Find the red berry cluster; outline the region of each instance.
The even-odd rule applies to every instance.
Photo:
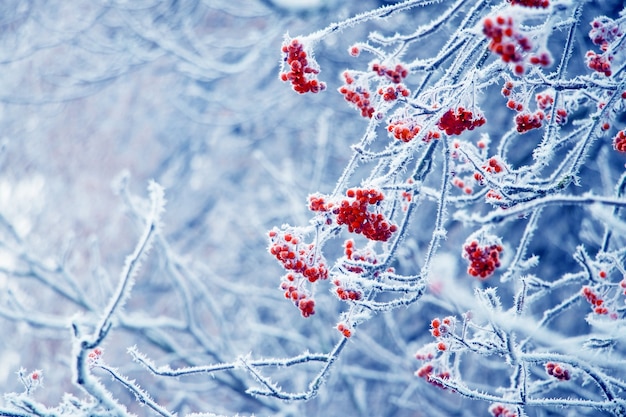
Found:
[[[284,60],[288,68],[280,74],[281,81],[291,82],[293,89],[298,93],[303,94],[308,92],[317,93],[325,89],[326,87],[325,83],[318,81],[315,77],[320,71],[311,65],[314,61],[309,57],[302,44],[299,40],[293,38],[289,43],[282,46],[282,51],[285,55]]]
[[[591,22],[592,28],[589,33],[589,36],[593,43],[601,46],[603,50],[606,50],[609,44],[619,37],[623,36],[623,33],[617,23],[613,19],[603,16],[602,17],[598,17]]]
[[[352,332],[349,327],[345,324],[343,323],[339,323],[337,326],[337,330],[341,333],[342,333],[344,337],[349,338],[351,337],[352,333]]]
[[[505,97],[509,97],[511,94],[514,87],[514,83],[510,81],[507,81],[503,87],[501,91],[501,94]]]
[[[439,131],[435,130],[434,131],[430,130],[432,131],[428,131],[426,135],[424,136],[422,140],[427,143],[429,143],[431,140],[436,139],[434,140],[440,139],[441,135],[440,135]]]
[[[408,76],[408,71],[405,67],[400,64],[396,64],[395,68],[391,69],[383,65],[378,63],[373,63],[372,69],[376,74],[380,76],[384,76],[391,80],[392,82],[397,84],[401,82],[405,78]]]
[[[567,110],[563,108],[556,109],[556,113],[555,122],[560,125],[566,124],[568,120],[567,116],[568,116]]]
[[[87,361],[91,368],[92,367],[98,363],[102,357],[103,351],[101,348],[95,348],[88,354],[88,358]]]
[[[370,99],[370,93],[366,88],[359,86],[354,86],[354,79],[347,71],[343,73],[346,84],[337,89],[344,97],[346,101],[350,102],[360,110],[363,117],[372,118],[376,110],[372,105]]]
[[[404,191],[402,191],[401,195],[404,202],[409,203],[412,201],[413,197],[413,193],[408,189]],[[408,178],[406,182],[409,185],[414,183],[414,181],[412,178]],[[408,208],[405,203],[404,206],[404,211]]]
[[[332,207],[333,203],[327,203],[323,195],[317,194],[313,194],[309,196],[309,210],[313,211],[317,211],[326,212]]]
[[[626,152],[626,130],[620,130],[613,139],[613,143],[614,149],[620,152]]]
[[[545,117],[544,113],[540,110],[539,110],[534,113],[526,113],[518,114],[515,118],[516,128],[519,133],[525,133],[533,129],[541,128],[542,126],[543,120]]]
[[[601,54],[598,54],[592,51],[587,51],[586,56],[587,66],[591,69],[597,72],[604,73],[604,75],[608,77],[612,75],[611,63],[613,59],[613,55],[605,53]]]
[[[317,252],[314,244],[301,244],[298,238],[288,233],[281,233],[275,230],[269,232],[271,243],[269,250],[272,255],[280,262],[285,269],[303,275],[310,282],[315,282],[319,279],[324,279],[328,278],[328,271],[321,257]]]
[[[428,360],[432,360],[434,358],[434,354],[431,348],[433,346],[431,345],[426,345],[420,350],[416,352],[415,357],[418,360],[424,361]]]
[[[582,289],[582,294],[591,305],[594,309],[594,313],[601,315],[605,315],[609,313],[608,308],[604,306],[604,300],[595,293],[592,288],[588,286],[584,286]]]
[[[409,119],[400,119],[402,120],[391,121],[387,127],[387,130],[392,133],[395,138],[404,142],[408,142],[412,140],[420,131],[421,127]]]
[[[570,379],[570,374],[569,370],[556,363],[552,362],[548,362],[545,366],[546,372],[550,375],[558,379],[558,380],[565,381]]]
[[[513,5],[519,5],[527,7],[542,8],[548,8],[549,6],[549,0],[509,0],[512,6]]]
[[[535,100],[537,104],[537,107],[542,110],[545,110],[549,108],[553,105],[554,101],[554,97],[550,94],[546,93],[539,93],[535,96]]]
[[[471,194],[473,191],[471,187],[467,186],[466,185],[466,184],[462,179],[458,177],[454,177],[452,181],[453,185],[454,185],[462,190],[467,194]]]
[[[284,292],[285,297],[293,301],[305,318],[314,314],[315,301],[310,298],[305,286],[306,282],[313,283],[319,280],[328,278],[328,273],[323,256],[316,251],[315,245],[302,243],[300,238],[291,233],[275,229],[269,232],[270,244],[269,251],[282,265],[286,270],[291,271],[284,276],[280,287]]]
[[[309,317],[315,313],[314,309],[315,303],[304,291],[299,291],[295,284],[291,283],[296,280],[294,274],[286,274],[286,281],[282,281],[280,288],[285,291],[285,298],[292,300],[294,303],[300,310],[303,317]]]
[[[550,66],[552,62],[552,58],[549,52],[545,51],[544,51],[536,55],[532,55],[529,60],[529,62],[533,65],[539,65],[545,67],[546,67]]]
[[[437,127],[448,135],[460,135],[466,130],[472,130],[477,127],[484,125],[486,121],[484,117],[480,116],[475,118],[472,112],[462,107],[458,107],[456,111],[452,109],[448,110],[441,118],[438,123]]]
[[[492,417],[517,417],[517,413],[514,412],[508,409],[508,408],[501,404],[494,404],[489,408],[489,412],[494,416]]]
[[[469,260],[468,272],[471,276],[478,277],[484,280],[494,273],[496,268],[500,267],[500,255],[503,250],[502,246],[498,244],[485,245],[481,247],[477,241],[473,240],[472,242],[464,246],[463,257]]]
[[[379,204],[384,198],[383,194],[379,191],[374,189],[349,189],[346,193],[348,199],[344,199],[339,206],[334,209],[333,213],[337,215],[336,220],[339,225],[347,225],[350,232],[362,234],[370,240],[379,241],[387,241],[397,229],[397,226],[389,223],[382,214],[370,212],[368,208]]]
[[[486,193],[485,198],[487,201],[496,202],[502,200],[502,196],[494,190],[492,189],[491,189]]]
[[[524,57],[521,52],[527,52],[531,50],[532,46],[528,37],[517,31],[514,25],[512,17],[497,16],[495,19],[488,17],[483,22],[483,32],[487,37],[491,39],[489,46],[490,50],[500,56],[504,63],[513,63],[517,64],[514,69],[516,74],[521,75],[525,70],[523,64]]]
[[[419,377],[423,378],[429,383],[435,386],[445,390],[446,388],[444,385],[437,381],[432,378],[434,369],[433,365],[429,363],[424,365],[418,369],[415,374]],[[449,379],[450,375],[448,371],[439,372],[436,376],[441,379]]]
[[[443,320],[436,318],[431,321],[431,328],[430,330],[432,335],[437,338],[444,337],[452,333],[454,329],[454,318],[450,316],[443,318]]]
[[[512,110],[514,110],[518,112],[522,111],[524,108],[523,104],[512,99],[509,99],[507,102],[507,107]]]
[[[344,244],[344,250],[346,259],[353,261],[360,262],[364,262],[375,266],[378,262],[378,260],[375,253],[367,248],[362,250],[356,250],[354,246],[354,241],[351,239],[347,239]],[[364,270],[361,266],[348,265],[344,265],[347,270],[357,274],[361,274]]]
[[[345,289],[342,285],[341,280],[335,280],[334,283],[337,287],[336,291],[337,295],[340,299],[345,301],[348,300],[357,301],[362,299],[362,292],[358,290],[349,289]]]
[[[409,90],[401,84],[395,86],[391,85],[386,87],[382,87],[378,89],[378,94],[382,96],[385,101],[392,101],[396,100],[400,96],[404,97],[408,97],[410,94],[410,90]]]
[[[491,173],[497,174],[503,172],[505,167],[504,167],[503,163],[499,161],[497,157],[492,157],[486,162],[488,163],[482,166],[482,167],[486,172]]]
[[[315,308],[315,303],[313,299],[301,299],[297,304],[297,305],[300,310],[303,317],[309,317],[315,313],[314,306]]]

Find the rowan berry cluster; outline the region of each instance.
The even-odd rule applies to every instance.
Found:
[[[545,51],[544,51],[536,55],[531,55],[529,59],[530,64],[535,65],[539,65],[545,67],[549,67],[552,63],[552,58],[549,52]]]
[[[537,102],[537,107],[542,110],[545,110],[549,108],[553,105],[554,101],[554,97],[550,94],[546,93],[539,93],[535,95],[536,104]]]
[[[527,7],[542,8],[548,8],[549,6],[549,0],[510,0],[511,5],[519,5]]]
[[[351,261],[362,262],[373,265],[377,265],[378,261],[374,252],[366,248],[366,249],[357,250],[354,246],[354,242],[351,238],[345,241],[344,248],[344,252],[347,260]],[[343,266],[349,271],[358,274],[364,273],[363,267],[359,266],[351,265],[347,264]]]
[[[303,317],[308,317],[314,314],[315,303],[306,289],[306,283],[313,283],[319,280],[328,278],[328,271],[323,257],[316,249],[314,244],[303,243],[301,237],[291,233],[275,228],[269,232],[270,245],[269,251],[282,265],[289,272],[284,276],[280,287],[284,292],[285,298],[292,300],[301,313]]]
[[[344,301],[348,300],[357,301],[362,299],[362,292],[358,290],[351,289],[347,289],[342,286],[342,282],[339,280],[334,280],[333,283],[337,286],[336,293],[339,298]]]
[[[538,110],[534,113],[524,113],[518,114],[515,118],[516,128],[519,133],[525,133],[531,130],[541,128],[545,117],[543,111]]]
[[[482,167],[485,171],[489,173],[498,174],[504,171],[505,167],[503,163],[496,157],[492,157],[486,162],[488,163],[482,166]],[[477,179],[476,175],[474,179]],[[480,179],[482,180],[482,175]],[[480,176],[480,173],[477,174]]]
[[[418,360],[423,361],[432,360],[435,356],[435,351],[433,348],[434,344],[430,344],[423,346],[420,350],[415,353],[415,358]]]
[[[328,278],[328,270],[325,265],[321,256],[316,249],[314,244],[305,244],[297,237],[289,233],[282,233],[274,228],[269,234],[271,244],[269,250],[282,265],[285,270],[292,271],[305,277],[312,283],[320,279],[324,279]]]
[[[339,200],[328,201],[325,197],[319,194],[314,194],[309,196],[309,210],[327,214],[326,224],[331,225],[334,221],[338,225],[346,225],[350,233],[355,233],[364,235],[368,239],[376,241],[387,241],[397,229],[397,226],[391,223],[380,213],[376,211],[375,207],[379,207],[384,198],[383,193],[375,189],[355,188],[346,191],[346,198]],[[352,246],[346,248],[347,253],[352,254]],[[374,211],[370,210],[374,207]]]
[[[374,63],[372,66],[372,70],[379,76],[384,76],[388,78],[392,82],[398,84],[404,79],[408,76],[408,71],[402,64],[398,64],[392,69],[386,67],[386,66],[379,63]]]
[[[389,223],[381,213],[368,211],[370,206],[378,206],[380,202],[384,200],[384,195],[380,191],[373,189],[349,189],[346,193],[347,198],[342,201],[339,206],[334,208],[333,212],[336,216],[336,221],[338,225],[347,225],[349,231],[352,233],[362,234],[370,240],[379,241],[387,241],[397,229],[396,225]]]
[[[506,104],[509,109],[514,110],[518,112],[522,111],[524,109],[524,105],[520,102],[518,100],[513,94],[513,89],[515,85],[512,81],[506,81],[502,89],[501,93],[504,97],[508,99]]]
[[[395,138],[404,142],[410,142],[420,131],[421,127],[412,120],[410,119],[401,119],[390,122],[387,129]]]
[[[588,286],[584,286],[582,289],[582,294],[592,307],[594,312],[595,313],[601,315],[605,315],[609,313],[608,308],[604,305],[604,301],[601,297],[596,294],[592,288]]]
[[[303,317],[308,317],[314,314],[315,312],[314,308],[315,304],[314,300],[309,297],[305,290],[299,290],[295,281],[297,281],[296,276],[290,273],[285,276],[280,288],[284,291],[285,298],[293,301],[295,305],[300,311]]]
[[[570,374],[569,370],[558,364],[553,362],[546,362],[545,369],[548,375],[552,376],[561,381],[565,381],[570,379]]]
[[[362,117],[371,118],[373,117],[376,111],[371,102],[371,95],[368,89],[362,86],[356,86],[354,78],[347,71],[343,73],[345,84],[337,90],[344,96],[344,99],[354,105],[358,109],[360,110]]]
[[[491,39],[489,46],[490,50],[500,56],[503,62],[515,64],[514,68],[514,72],[519,75],[523,74],[525,70],[523,63],[524,59],[522,52],[527,52],[531,50],[532,46],[528,37],[517,31],[512,16],[502,16],[500,15],[494,18],[488,17],[483,22],[483,32],[487,38]]]
[[[608,45],[614,41],[619,37],[623,36],[623,33],[618,24],[612,19],[606,16],[602,16],[595,19],[590,23],[592,27],[589,33],[589,36],[593,43],[601,46],[603,50],[607,49]]]
[[[608,53],[598,54],[593,51],[587,51],[586,56],[587,66],[594,71],[602,73],[608,77],[612,75],[611,63],[613,60],[613,56]]]
[[[442,389],[448,389],[438,381],[432,378],[434,374],[434,367],[432,364],[428,363],[419,368],[415,373],[418,377],[423,378],[430,384]],[[450,373],[446,371],[442,371],[438,373],[437,372],[436,376],[441,379],[450,379]]]
[[[100,360],[103,352],[101,348],[95,348],[88,354],[87,363],[88,363],[90,367],[92,367],[97,364]]]
[[[505,97],[509,97],[512,93],[514,87],[514,83],[511,81],[506,81],[501,91],[501,94]]]
[[[522,111],[524,107],[523,104],[512,99],[509,99],[507,102],[507,107],[512,110],[514,110],[518,112]]]
[[[431,333],[435,338],[445,337],[449,335],[453,332],[454,328],[455,321],[453,317],[449,316],[443,319],[435,318],[431,321]],[[438,350],[443,350],[442,348]]]
[[[613,139],[613,143],[614,149],[620,152],[626,152],[626,130],[620,130]]]
[[[325,197],[318,193],[317,194],[313,194],[309,196],[309,210],[314,211],[324,212],[329,211],[333,205],[332,201],[327,203]]]
[[[296,305],[300,309],[302,316],[306,318],[309,317],[315,313],[314,306],[315,308],[315,303],[313,299],[308,299],[304,298],[304,299],[299,300]]]
[[[385,101],[393,101],[400,97],[407,97],[410,95],[410,91],[406,87],[401,84],[395,86],[391,85],[386,87],[382,87],[378,89],[378,94],[382,96]]]
[[[485,195],[485,199],[489,202],[496,203],[501,201],[503,197],[499,193],[492,189],[489,189]]]
[[[463,192],[467,194],[471,194],[473,191],[471,187],[467,186],[467,184],[461,178],[455,177],[452,182],[455,186],[462,190],[463,190]]]
[[[355,301],[363,299],[363,293],[359,289],[351,288],[346,288],[347,286],[345,282],[339,279],[334,279],[333,283],[336,287],[336,293],[339,298],[344,301],[349,300]],[[345,268],[351,272],[359,274],[364,271],[363,267],[347,265]],[[351,253],[346,257],[352,261],[352,253],[353,241],[349,239],[346,243],[346,253]],[[359,258],[354,260],[360,260]]]
[[[463,107],[458,107],[456,110],[450,109],[441,117],[437,125],[440,130],[444,131],[448,135],[460,135],[466,130],[472,130],[485,124],[486,120],[483,116],[479,116],[475,117],[473,113]]]
[[[337,325],[337,329],[344,337],[349,338],[351,337],[352,333],[351,329],[345,324],[344,323],[340,323]]]
[[[282,51],[284,54],[284,63],[282,67],[286,69],[279,75],[282,81],[291,83],[294,90],[300,94],[303,94],[308,92],[317,93],[325,89],[326,87],[325,83],[318,81],[315,77],[319,72],[312,58],[306,52],[302,43],[297,39],[293,39],[282,46]]]
[[[497,243],[481,246],[478,241],[474,240],[464,246],[463,257],[469,261],[468,272],[471,276],[478,277],[483,280],[491,276],[500,265],[500,255],[503,251],[503,247]]]
[[[422,140],[427,143],[435,139],[435,140],[440,139],[441,135],[439,131],[435,130],[431,130],[426,133]]]
[[[568,120],[567,116],[568,116],[567,110],[563,108],[556,109],[556,113],[555,122],[560,125],[566,124]]]
[[[489,408],[489,412],[494,416],[492,417],[517,417],[517,413],[514,412],[508,409],[508,408],[501,404],[494,404]]]

